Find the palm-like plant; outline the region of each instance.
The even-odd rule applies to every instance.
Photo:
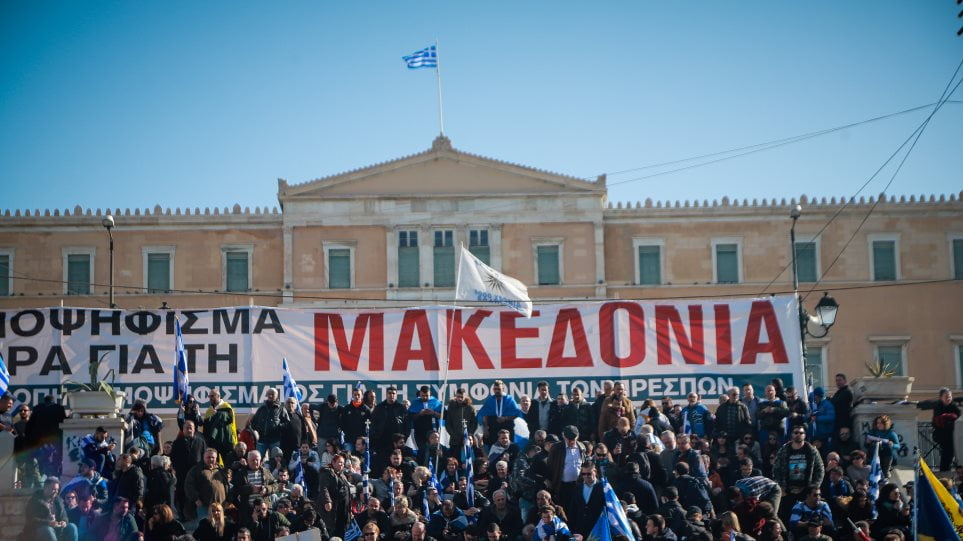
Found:
[[[879,358],[876,358],[874,363],[865,363],[868,373],[875,378],[891,378],[897,373],[889,367],[891,366]]]

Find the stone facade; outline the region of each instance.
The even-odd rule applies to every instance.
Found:
[[[749,200],[608,203],[605,176],[589,181],[461,152],[440,136],[426,152],[299,184],[278,180],[279,209],[121,209],[7,210],[0,215],[0,257],[7,256],[13,267],[7,297],[0,297],[0,309],[63,305],[106,307],[108,277],[107,236],[100,218],[114,214],[114,279],[117,305],[126,308],[199,308],[246,304],[324,307],[403,306],[452,300],[453,287],[435,284],[435,237],[456,247],[484,233],[493,266],[529,285],[532,298],[546,300],[638,299],[762,295],[792,291],[789,211],[797,202],[804,208],[796,227],[797,241],[814,242],[817,283],[803,281],[799,286],[810,312],[823,291],[829,291],[841,305],[838,322],[827,337],[808,341],[817,379],[830,382],[834,373],[864,374],[864,364],[882,353],[896,359],[903,374],[916,377],[912,398],[932,397],[939,386],[963,387],[963,282],[955,265],[963,248],[963,202],[960,194],[898,198],[888,196]],[[90,254],[90,295],[66,295],[67,261],[71,253]],[[168,293],[148,293],[147,258],[152,252],[167,253],[171,260]],[[417,284],[401,288],[399,253],[408,232],[417,232]],[[227,253],[248,253],[247,291],[227,292]],[[657,247],[657,283],[641,285],[639,247]],[[892,249],[895,279],[879,280],[874,267],[874,242]],[[539,285],[539,254],[544,246],[557,254],[557,283]],[[331,254],[348,254],[345,288],[332,287]],[[734,250],[733,283],[721,283],[720,245]]]

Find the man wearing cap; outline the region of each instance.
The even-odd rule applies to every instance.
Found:
[[[578,441],[579,435],[579,429],[571,424],[563,429],[564,444],[553,444],[546,460],[549,477],[546,481],[546,485],[563,506],[569,506],[573,500],[576,489],[576,484],[580,477],[580,469],[583,462],[588,458],[587,453],[582,443]],[[570,509],[566,507],[567,516],[571,517]]]
[[[497,438],[500,430],[509,430],[510,439],[514,439],[514,420],[519,417],[523,418],[524,414],[512,397],[504,394],[504,383],[500,380],[496,380],[493,384],[491,394],[482,405],[477,414],[478,423],[483,427],[484,444],[491,446]]]
[[[147,457],[157,453],[160,447],[159,435],[163,427],[163,421],[156,415],[149,413],[146,408],[146,402],[142,400],[137,400],[131,409],[126,421],[129,428],[127,450],[132,446],[140,447]]]
[[[817,520],[806,523],[807,529],[807,534],[799,539],[799,541],[832,541],[831,537],[822,533],[823,527],[823,523]]]
[[[825,390],[821,387],[816,387],[813,392],[814,399],[815,401],[811,415],[814,427],[812,440],[820,440],[828,445],[830,442],[836,426],[836,413],[832,402],[825,399]]]
[[[108,483],[98,472],[96,463],[88,458],[84,458],[79,465],[79,474],[68,482],[61,490],[61,495],[65,495],[68,491],[74,491],[77,495],[79,501],[87,494],[92,494],[95,499],[95,505],[99,507],[107,503],[108,495]]]

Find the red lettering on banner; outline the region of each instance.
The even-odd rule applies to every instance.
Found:
[[[691,333],[691,339],[687,333],[678,311],[675,306],[663,305],[657,305],[655,309],[658,365],[671,364],[671,356],[670,329],[675,338],[686,364],[705,364],[705,358],[703,328],[703,315],[701,306],[695,305],[689,306],[689,325]]]
[[[771,302],[767,301],[753,301],[748,319],[746,336],[741,359],[741,364],[755,364],[758,354],[768,353],[772,355],[774,364],[788,364],[788,357],[776,315]],[[767,337],[769,341],[764,343],[760,342],[762,324],[765,324]]]
[[[461,370],[463,357],[462,344],[467,347],[478,368],[483,369],[495,369],[492,361],[477,334],[478,328],[484,319],[491,315],[492,311],[479,309],[472,314],[464,325],[462,325],[462,310],[447,310],[447,323],[451,331],[451,339],[449,365],[449,370]]]
[[[730,307],[726,304],[718,304],[714,306],[716,348],[717,364],[722,365],[732,365],[732,336],[730,312]]]
[[[644,310],[639,304],[626,302],[614,302],[601,305],[599,316],[600,338],[600,355],[603,362],[611,366],[619,368],[627,368],[640,364],[644,359],[646,354],[645,345],[645,333]],[[616,310],[625,310],[628,315],[628,325],[630,349],[627,356],[619,358],[616,351],[615,324]]]
[[[316,313],[314,319],[315,371],[329,371],[331,355],[329,340],[329,329],[333,335],[342,370],[357,371],[367,332],[370,328],[369,353],[369,369],[373,371],[384,371],[384,342],[383,337],[384,313],[363,313],[356,316],[350,346],[346,336],[343,320],[340,314],[326,313]]]
[[[589,367],[593,366],[592,358],[583,322],[579,310],[574,308],[564,308],[558,312],[551,340],[548,356],[546,362],[546,367]],[[570,328],[574,347],[574,356],[564,356],[566,336],[569,332]]]
[[[516,328],[516,321],[523,316],[519,313],[514,311],[502,311],[500,315],[500,340],[502,359],[502,368],[541,368],[541,358],[535,357],[517,357],[517,340],[525,338],[537,338],[539,334],[539,328]],[[536,317],[540,315],[539,311],[533,309],[532,316]]]
[[[427,316],[426,310],[407,310],[404,315],[394,359],[391,370],[407,370],[409,361],[414,360],[421,360],[428,371],[439,371],[438,359]],[[412,349],[413,336],[417,332],[420,349]]]

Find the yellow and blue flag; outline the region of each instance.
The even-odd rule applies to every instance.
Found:
[[[963,539],[963,511],[957,501],[937,478],[923,459],[919,459],[921,472],[915,485],[916,494],[914,499],[916,507],[917,534],[919,541],[942,541]]]

